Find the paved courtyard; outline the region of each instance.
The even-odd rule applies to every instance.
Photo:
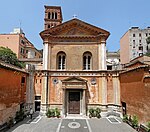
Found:
[[[9,132],[137,132],[133,129],[128,125],[120,121],[119,119],[115,118],[110,118],[92,119],[64,119],[50,118],[38,116],[36,117],[35,117],[31,120],[29,117],[25,119],[21,122],[17,124],[13,127],[10,129],[6,131]]]

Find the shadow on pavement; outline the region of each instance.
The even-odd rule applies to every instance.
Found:
[[[24,124],[29,124],[35,120],[37,120],[35,119],[39,116],[39,112],[35,112],[32,117],[32,120],[30,116],[30,114],[28,117],[24,118],[25,119],[17,123],[12,127],[10,128],[6,128],[8,129],[1,131],[4,132],[11,132],[17,128],[18,127]]]

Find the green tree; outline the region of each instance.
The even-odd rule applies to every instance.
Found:
[[[3,62],[8,63],[19,67],[22,68],[25,66],[24,63],[18,61],[16,54],[10,49],[9,48],[1,47],[0,48],[0,60],[5,61]]]
[[[150,44],[150,38],[149,36],[146,40],[147,44]]]

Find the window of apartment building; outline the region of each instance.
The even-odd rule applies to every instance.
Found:
[[[35,51],[35,57],[37,55]]]
[[[22,77],[21,79],[21,83],[25,83],[25,77]]]
[[[112,70],[112,66],[111,65],[107,65],[107,70]]]
[[[22,49],[22,50],[23,55],[25,50],[23,49]]]
[[[143,52],[143,46],[139,46],[139,50],[142,50]]]
[[[57,68],[60,70],[66,69],[66,54],[63,52],[59,52],[57,55]]]
[[[50,25],[48,25],[48,28],[50,28]]]
[[[135,34],[133,34],[133,37],[135,37]]]
[[[24,40],[21,40],[21,43],[24,44],[25,44]]]
[[[146,47],[146,50],[148,50],[148,44]]]
[[[148,36],[148,33],[145,33],[146,37]]]
[[[28,53],[28,50],[26,50],[26,53]]]
[[[141,37],[141,33],[139,33],[139,37]]]
[[[141,43],[141,40],[139,40],[139,43]]]
[[[133,40],[133,45],[135,45],[135,40]]]
[[[91,61],[92,57],[92,54],[89,52],[85,52],[83,55],[83,70],[90,70],[91,69],[91,65],[92,59]]]

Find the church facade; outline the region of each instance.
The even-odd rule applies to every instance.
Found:
[[[103,111],[107,111],[109,107],[120,107],[120,83],[118,77],[119,75],[117,71],[107,70],[106,67],[106,41],[110,34],[108,31],[87,23],[76,18],[70,20],[66,22],[62,22],[63,18],[62,17],[61,7],[51,6],[45,6],[45,29],[40,34],[43,41],[44,48],[43,49],[43,69],[36,72],[36,79],[41,79],[41,84],[38,88],[40,89],[41,93],[41,112],[45,113],[48,108],[59,108],[63,116],[66,116],[70,114],[74,114],[87,115],[88,108],[95,107],[100,107]]]

